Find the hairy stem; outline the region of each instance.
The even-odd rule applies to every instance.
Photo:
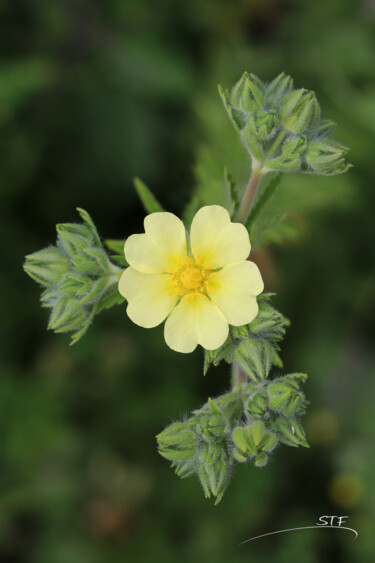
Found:
[[[245,373],[241,367],[236,363],[234,363],[232,367],[232,388],[234,389],[242,384],[247,382],[247,377]]]
[[[236,218],[237,222],[245,223],[250,212],[251,206],[257,189],[261,181],[262,175],[259,169],[253,169],[249,182],[242,199]]]

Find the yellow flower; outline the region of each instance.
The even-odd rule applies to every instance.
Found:
[[[259,270],[253,262],[247,261],[251,249],[248,232],[243,224],[231,222],[229,214],[222,206],[213,205],[201,208],[194,217],[190,231],[190,244],[188,244],[185,228],[181,220],[172,213],[160,212],[147,215],[144,221],[145,233],[130,236],[125,243],[125,256],[130,266],[124,272],[119,282],[119,292],[128,300],[127,314],[134,323],[146,328],[155,327],[165,320],[164,335],[168,346],[176,351],[186,353],[192,352],[198,344],[209,350],[218,349],[228,337],[229,325],[240,326],[251,322],[258,313],[256,296],[263,291],[263,283]]]

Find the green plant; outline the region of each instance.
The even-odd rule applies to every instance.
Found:
[[[212,344],[216,325],[212,322],[204,339],[199,326],[197,340],[181,346],[181,339],[187,338],[183,330],[174,349],[189,352],[201,341],[209,343],[205,346],[204,373],[223,360],[232,366],[231,390],[207,402],[187,419],[170,425],[157,436],[159,453],[167,459],[180,477],[198,475],[206,497],[214,496],[219,503],[228,485],[234,463],[252,462],[257,467],[263,467],[278,444],[308,447],[300,419],[308,404],[301,389],[307,375],[296,373],[271,378],[272,367],[282,368],[279,347],[289,321],[273,307],[270,294],[261,294],[259,280],[242,305],[250,307],[255,302],[247,323],[241,324],[226,313],[227,321],[222,326],[220,345]],[[126,261],[123,253],[124,241],[108,240],[102,244],[92,220],[84,210],[79,210],[84,224],[63,224],[57,226],[58,237],[56,245],[27,256],[24,267],[26,272],[45,288],[42,294],[42,305],[51,309],[49,328],[57,332],[73,332],[72,344],[85,333],[96,313],[123,301],[118,289],[119,280],[127,278],[126,287],[120,282],[121,293],[129,299],[128,314],[140,324],[149,328],[163,321],[174,307],[187,307],[182,320],[188,319],[189,301],[213,304],[208,291],[219,291],[220,287],[213,276],[220,278],[223,264],[205,264],[194,250],[194,240],[187,241],[179,220],[165,212],[145,184],[136,178],[135,186],[150,219],[146,218],[146,234],[131,236],[125,246]],[[346,172],[350,166],[346,161],[347,148],[331,138],[335,125],[332,121],[321,118],[320,106],[314,92],[294,88],[293,80],[283,73],[266,85],[253,74],[245,73],[230,91],[218,87],[227,113],[251,159],[251,176],[240,200],[239,190],[225,168],[222,185],[226,195],[227,212],[217,211],[228,222],[223,225],[241,238],[243,248],[247,248],[246,239],[268,240],[270,231],[276,236],[282,224],[281,216],[264,213],[280,182],[283,173],[298,172],[319,175],[334,175]],[[175,262],[171,270],[157,270],[164,259],[162,239],[147,239],[147,228],[154,229],[154,223],[166,223],[167,217],[175,226],[163,241],[175,244],[181,230],[181,256],[171,257]],[[142,307],[137,304],[137,314],[131,311],[132,299],[138,300],[143,276],[151,286],[153,300],[157,303],[166,290],[166,315],[163,310],[158,321],[142,317]],[[162,282],[173,282],[177,288],[176,294],[168,293],[163,284],[156,292],[151,282],[157,275],[164,275]],[[199,209],[201,195],[198,188],[187,208],[186,223],[194,210]],[[162,257],[148,266],[150,252]],[[216,238],[208,232],[212,247]],[[233,238],[233,246],[239,245],[238,238]],[[245,262],[248,254],[236,259]],[[130,289],[129,275],[134,278]],[[215,308],[216,320],[221,318]],[[198,323],[196,315],[191,323]]]

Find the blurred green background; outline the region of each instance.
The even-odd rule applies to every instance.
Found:
[[[375,4],[373,0],[191,0],[187,2],[140,0],[1,0],[0,7],[0,231],[2,243],[1,279],[0,476],[0,562],[7,563],[218,562],[369,562],[375,559],[375,490],[374,263],[375,155]],[[103,237],[122,238],[142,230],[143,211],[132,187],[133,175],[139,175],[168,209],[180,215],[198,183],[216,198],[212,175],[221,176],[225,163],[238,181],[250,167],[217,95],[217,82],[229,88],[246,69],[268,81],[283,70],[294,77],[296,86],[316,90],[325,116],[339,122],[336,137],[350,147],[354,168],[345,176],[322,178],[292,174],[284,177],[276,204],[290,209],[293,223],[287,245],[270,245],[256,254],[269,291],[277,291],[276,306],[292,320],[281,354],[287,370],[308,372],[307,397],[312,402],[304,420],[311,449],[278,448],[267,467],[238,466],[222,502],[216,507],[204,498],[197,479],[179,480],[156,451],[155,435],[166,425],[229,387],[228,366],[211,369],[203,379],[201,349],[186,357],[167,349],[160,328],[148,331],[130,324],[123,305],[101,315],[80,343],[69,349],[69,337],[46,333],[47,312],[39,307],[39,289],[22,271],[23,256],[55,241],[55,222],[77,221],[76,205],[88,209]],[[314,525],[320,515],[349,515],[348,525],[360,533],[356,541],[344,530],[309,530],[273,536],[240,546],[248,538],[275,530]]]

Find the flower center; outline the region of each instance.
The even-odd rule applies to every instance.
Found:
[[[210,271],[210,266],[205,268],[200,265],[200,259],[198,254],[196,261],[188,257],[184,260],[179,256],[180,268],[168,271],[171,276],[170,281],[175,285],[175,295],[179,295],[183,296],[187,294],[192,294],[199,295],[203,298],[207,291],[212,291],[208,284],[209,278],[215,275],[215,273]]]
[[[195,290],[199,289],[202,286],[204,278],[204,270],[195,266],[186,266],[181,272],[179,276],[179,280],[182,288],[188,291]]]

